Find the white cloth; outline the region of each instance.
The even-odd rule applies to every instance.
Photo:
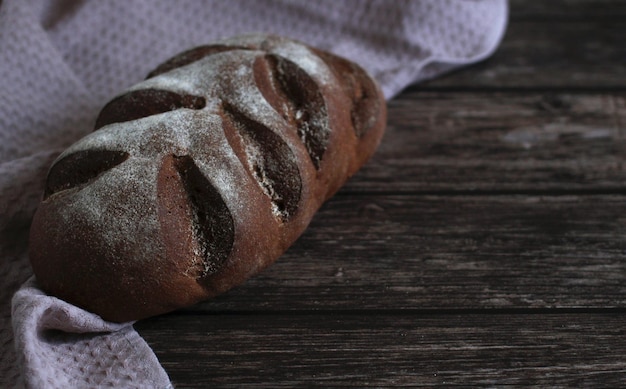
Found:
[[[156,65],[180,51],[224,37],[254,32],[272,33],[297,39],[356,61],[377,78],[387,98],[391,98],[408,84],[436,76],[453,68],[484,59],[493,52],[503,35],[508,13],[506,0],[373,0],[363,1],[335,0],[193,1],[143,0],[83,1],[61,0],[4,0],[0,5],[0,345],[0,387],[93,387],[109,385],[116,387],[169,387],[169,379],[149,347],[134,330],[131,324],[115,325],[39,291],[32,279],[27,256],[27,239],[30,220],[39,200],[48,166],[61,150],[90,131],[98,111],[108,99],[141,79]],[[11,297],[24,284],[14,298],[11,318]]]

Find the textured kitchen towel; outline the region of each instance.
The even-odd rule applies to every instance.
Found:
[[[140,80],[159,63],[180,51],[224,37],[254,32],[284,35],[339,54],[358,62],[377,78],[389,99],[407,85],[480,60],[491,54],[502,37],[507,17],[506,0],[368,0],[362,1],[340,0],[258,0],[201,1],[135,0],[90,1],[82,0],[3,0],[0,5],[0,348],[0,387],[163,387],[171,385],[167,375],[148,346],[134,330],[131,323],[122,325],[107,323],[95,316],[41,292],[32,278],[27,256],[29,223],[40,197],[47,168],[59,151],[90,131],[99,108],[118,92]]]

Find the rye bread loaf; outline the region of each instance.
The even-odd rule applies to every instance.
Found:
[[[384,98],[373,80],[357,64],[289,39],[274,36],[254,35],[229,39],[183,52],[156,68],[146,79],[107,103],[96,120],[95,131],[68,148],[50,167],[43,199],[34,216],[30,236],[30,259],[38,284],[49,293],[115,322],[139,319],[188,306],[230,289],[273,262],[301,235],[322,203],[336,192],[348,178],[358,170],[373,153],[382,136],[387,118]]]

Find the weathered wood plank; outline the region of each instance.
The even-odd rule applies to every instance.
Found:
[[[567,88],[589,88],[626,89],[626,69],[623,65],[626,58],[626,46],[623,41],[626,34],[626,24],[619,18],[607,20],[590,18],[577,21],[560,22],[552,20],[537,21],[517,20],[512,18],[502,43],[493,56],[481,63],[416,87],[418,88]]]
[[[172,315],[151,319],[137,324],[139,331],[153,348],[177,388],[225,387],[396,386],[429,387],[439,385],[471,387],[513,385],[551,387],[621,387],[626,377],[624,315],[616,314],[591,315],[586,314],[512,315],[507,314],[451,315],[313,315]]]
[[[626,2],[619,0],[552,0],[548,2],[544,1],[509,0],[510,10],[510,17],[513,21],[524,20],[539,20],[563,22],[574,20],[576,21],[596,19],[607,20],[605,19],[622,20],[626,15]]]
[[[626,94],[564,93],[410,92],[389,103],[388,130],[378,151],[372,159],[345,187],[345,191],[463,192],[472,190],[493,191],[551,191],[562,192],[575,190],[626,191]]]
[[[193,307],[192,311],[293,310],[529,308],[576,307],[626,307],[626,196],[399,196],[339,196],[325,205],[300,240],[280,259],[265,271],[224,295]]]

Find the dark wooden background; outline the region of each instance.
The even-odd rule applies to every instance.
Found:
[[[510,25],[499,51],[489,60],[428,83],[411,87],[389,103],[389,129],[377,154],[318,214],[302,238],[271,268],[223,296],[181,312],[142,321],[135,326],[153,348],[177,387],[428,386],[502,386],[512,384],[546,386],[625,387],[626,377],[626,1],[571,0],[549,1],[517,1],[511,3]]]

